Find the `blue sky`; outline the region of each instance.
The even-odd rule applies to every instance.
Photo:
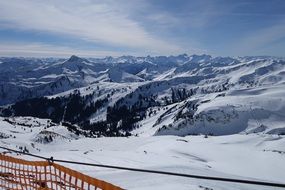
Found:
[[[285,44],[285,0],[169,0],[107,0],[103,1],[95,0],[14,0],[0,0],[0,56],[36,56],[47,57],[51,56],[66,57],[74,54],[87,57],[94,57],[127,55],[166,55],[187,53],[188,54],[210,54],[216,56],[270,55],[277,56],[284,56]]]

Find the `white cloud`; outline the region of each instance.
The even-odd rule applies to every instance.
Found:
[[[69,57],[72,55],[76,55],[82,57],[101,57],[112,56],[116,57],[124,55],[140,56],[144,56],[148,55],[157,56],[162,54],[150,53],[146,54],[139,51],[132,51],[128,50],[124,51],[116,50],[112,51],[108,50],[103,50],[85,49],[81,47],[73,48],[69,46],[64,46],[54,45],[42,43],[32,43],[10,42],[0,43],[0,56],[9,57],[20,57],[18,56],[25,57]],[[188,49],[188,53],[192,54],[197,53],[208,53],[206,50],[196,49],[192,49]],[[167,55],[169,54],[164,54]]]
[[[128,13],[116,8],[116,3],[114,4],[110,1],[103,1],[75,0],[71,1],[67,0],[58,1],[54,0],[48,0],[44,1],[36,0],[11,0],[7,1],[0,1],[0,23],[6,27],[23,30],[29,30],[49,32],[57,34],[61,34],[68,35],[96,43],[101,43],[115,47],[121,47],[155,53],[161,53],[168,54],[181,52],[184,50],[177,45],[158,38],[149,33],[135,21],[128,17]]]
[[[72,55],[77,55],[83,57],[95,57],[116,56],[120,56],[127,53],[126,52],[114,51],[90,50],[86,50],[78,48],[72,48],[65,46],[52,45],[40,43],[7,43],[5,44],[1,43],[0,46],[0,56],[16,57],[20,56],[25,57],[68,57]]]

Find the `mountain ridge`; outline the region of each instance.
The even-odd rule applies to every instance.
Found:
[[[132,56],[112,57],[88,60],[73,55],[69,59],[56,61],[56,59],[46,64],[43,59],[40,64],[34,60],[35,64],[29,72],[24,71],[12,76],[7,72],[0,72],[0,77],[5,78],[0,85],[1,105],[10,104],[1,108],[2,116],[31,116],[51,119],[55,122],[68,122],[77,125],[86,130],[91,130],[94,134],[111,136],[124,135],[159,135],[174,134],[183,136],[189,134],[199,134],[224,135],[258,130],[262,124],[257,125],[256,118],[264,121],[262,123],[274,122],[271,117],[277,117],[278,113],[284,111],[282,105],[278,110],[274,110],[267,101],[274,103],[279,102],[283,105],[283,87],[285,83],[285,61],[279,58],[269,57],[213,57],[209,55],[191,55],[184,54],[176,56],[136,57]],[[261,127],[263,133],[272,133],[283,134],[283,127],[278,124],[277,127]],[[278,117],[275,122],[283,122],[282,118]],[[229,125],[233,127],[229,129],[221,127]],[[272,98],[267,96],[272,90]],[[40,107],[41,113],[34,110]],[[64,113],[70,114],[65,117]]]

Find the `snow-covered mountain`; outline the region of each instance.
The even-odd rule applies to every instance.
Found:
[[[285,109],[284,91],[285,79],[285,62],[283,58],[267,57],[213,57],[209,55],[194,55],[190,56],[184,54],[176,56],[138,57],[129,56],[86,59],[73,56],[66,60],[60,59],[1,58],[0,71],[1,84],[0,89],[0,102],[3,106],[1,110],[2,116],[31,116],[51,119],[55,122],[66,121],[92,131],[97,134],[106,135],[125,135],[130,133],[136,135],[158,135],[173,134],[182,136],[192,134],[225,135],[230,134],[259,132],[266,133],[283,134],[285,129],[283,125]]]
[[[0,142],[1,146],[44,156],[70,160],[165,171],[203,175],[280,182],[284,179],[285,129],[285,59],[273,57],[214,57],[207,55],[190,55],[183,54],[176,56],[138,57],[130,56],[98,58],[81,58],[74,55],[67,59],[48,58],[44,59],[30,58],[0,58],[0,133]],[[258,189],[269,189],[265,187],[211,181],[205,181],[139,173],[96,168],[96,173],[93,168],[67,164],[67,166],[87,174],[113,183],[127,189]],[[3,151],[10,154],[28,159],[32,158]]]

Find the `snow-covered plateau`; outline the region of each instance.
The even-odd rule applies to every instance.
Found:
[[[182,173],[284,183],[285,171],[285,59],[274,57],[214,57],[207,55],[183,55],[178,56],[136,57],[130,56],[98,58],[80,58],[74,55],[68,59],[10,58],[0,58],[0,146],[25,151],[43,156],[76,161]],[[203,190],[234,189],[278,189],[268,187],[202,180],[110,169],[64,164],[70,167],[92,176],[108,181],[126,189],[199,189]],[[31,160],[36,158],[8,153],[17,156]]]

